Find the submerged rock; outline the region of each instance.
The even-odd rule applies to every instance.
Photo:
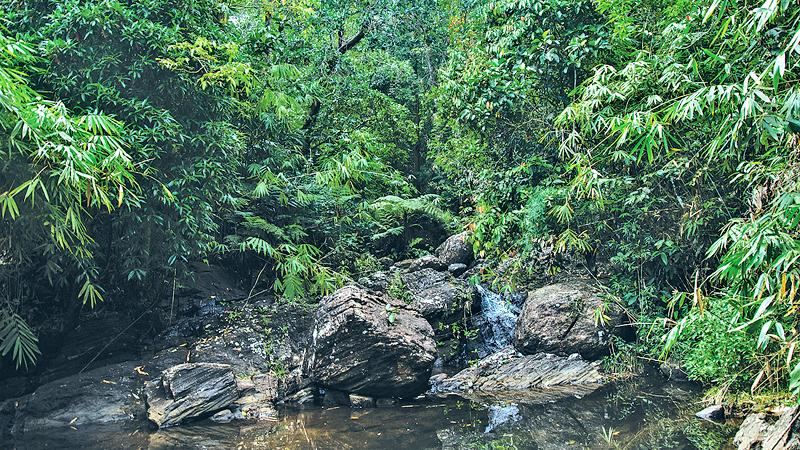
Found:
[[[173,426],[189,419],[206,416],[229,406],[238,398],[237,384],[229,365],[209,363],[185,363],[167,369],[158,380],[146,382],[145,389],[147,400],[147,418],[159,427]]]
[[[565,356],[576,353],[587,359],[593,360],[608,353],[611,335],[622,335],[622,327],[625,322],[624,311],[612,304],[606,304],[597,294],[590,285],[582,281],[573,281],[546,286],[529,293],[516,325],[515,336],[515,346],[521,352],[527,354],[546,352]],[[602,312],[604,320],[597,323],[596,315]]]
[[[467,265],[471,263],[473,259],[473,252],[471,247],[467,242],[467,234],[464,232],[449,237],[437,248],[436,253],[437,258],[445,264],[445,267],[455,264],[462,264]]]
[[[437,354],[431,326],[420,314],[401,302],[388,297],[371,293],[357,286],[346,286],[323,299],[316,314],[309,367],[314,379],[324,387],[367,396],[397,398],[413,397],[425,391],[427,379],[430,375]]]
[[[565,357],[550,354],[520,355],[511,346],[481,360],[474,366],[466,369],[451,377],[432,380],[431,393],[438,395],[454,394],[479,400],[496,401],[513,401],[523,403],[543,403],[574,395],[585,395],[592,392],[604,384],[606,379],[600,371],[598,364],[585,361],[576,355]]]

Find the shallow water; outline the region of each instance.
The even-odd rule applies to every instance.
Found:
[[[341,407],[283,411],[276,422],[216,424],[207,421],[156,432],[145,426],[111,426],[51,431],[45,434],[24,436],[11,443],[11,448],[68,448],[85,449],[136,448],[159,449],[169,448],[292,449],[637,449],[728,449],[735,430],[734,424],[714,424],[694,418],[692,413],[702,407],[697,403],[701,393],[695,385],[684,383],[665,383],[657,377],[617,383],[582,399],[574,398],[543,405],[483,405],[459,399],[425,400],[390,408],[355,410]]]

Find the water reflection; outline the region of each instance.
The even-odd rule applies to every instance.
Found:
[[[134,448],[163,449],[172,448],[293,449],[562,449],[715,449],[726,448],[735,429],[732,424],[720,425],[697,420],[691,416],[700,393],[691,385],[641,381],[619,384],[581,399],[574,398],[538,406],[517,404],[484,405],[464,400],[453,400],[403,405],[399,407],[359,410],[344,408],[322,408],[299,411],[285,410],[278,421],[227,425],[202,423],[155,432],[142,428],[107,427],[52,432],[39,436],[28,435],[12,443],[17,448]]]

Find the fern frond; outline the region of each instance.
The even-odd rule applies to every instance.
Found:
[[[23,318],[17,314],[7,310],[2,310],[0,313],[0,355],[5,356],[10,353],[17,367],[23,366],[27,369],[30,366],[35,365],[37,358],[41,354],[38,345],[38,339]]]

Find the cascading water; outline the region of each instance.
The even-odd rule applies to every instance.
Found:
[[[477,349],[479,357],[485,357],[511,344],[518,315],[520,310],[513,302],[519,294],[513,294],[506,296],[492,291],[485,286],[480,284],[476,286],[481,299],[481,313],[474,317],[474,324],[480,329],[480,342]]]

